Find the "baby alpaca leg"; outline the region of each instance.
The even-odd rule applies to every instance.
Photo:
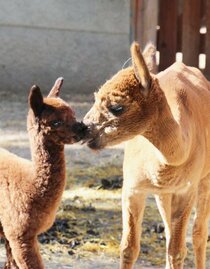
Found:
[[[181,194],[173,194],[172,198],[171,217],[171,228],[170,234],[171,234],[168,247],[168,253],[169,257],[168,257],[170,265],[170,269],[183,269],[184,258],[185,258],[187,251],[185,240],[186,240],[186,230],[190,215],[194,203],[195,197],[194,191],[190,191],[192,192]]]
[[[11,249],[9,243],[9,242],[5,237],[5,244],[6,252],[7,260],[5,264],[3,269],[19,269],[12,255]]]
[[[20,269],[44,269],[44,267],[39,250],[38,242],[36,237],[34,238],[29,239],[21,238],[9,238],[9,241],[12,252],[13,258],[15,259],[16,263]]]
[[[161,216],[164,223],[165,228],[166,244],[166,265],[165,269],[169,269],[171,268],[169,258],[169,252],[168,254],[170,240],[171,236],[171,208],[172,194],[163,194],[159,195],[155,195],[156,202]]]
[[[141,193],[137,193],[130,191],[123,191],[122,198],[123,225],[123,231],[121,243],[120,258],[120,269],[129,269],[133,268],[133,266],[138,257],[140,249],[141,226],[142,219],[145,205],[145,195]]]
[[[205,269],[206,267],[206,251],[208,235],[208,221],[210,213],[210,207],[209,209],[210,201],[210,179],[209,175],[204,179],[202,180],[199,186],[197,199],[196,208],[196,213],[194,221],[193,230],[193,245],[195,256],[195,258],[196,268],[201,269]]]

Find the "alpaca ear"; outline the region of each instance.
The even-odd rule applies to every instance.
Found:
[[[62,77],[60,77],[55,81],[54,85],[48,95],[48,97],[58,97],[64,80]]]
[[[140,51],[139,44],[135,42],[131,45],[131,52],[132,62],[134,70],[135,75],[137,79],[141,85],[141,91],[144,96],[147,96],[149,92],[152,80],[149,71],[142,55]]]
[[[145,60],[147,66],[149,70],[149,72],[154,73],[152,74],[157,74],[157,70],[156,53],[156,48],[153,43],[149,42],[151,43],[148,43],[144,49],[143,54],[143,56]]]
[[[31,88],[28,100],[30,106],[34,113],[35,117],[40,117],[41,114],[43,110],[44,104],[43,100],[43,96],[42,95],[39,87],[35,85]]]

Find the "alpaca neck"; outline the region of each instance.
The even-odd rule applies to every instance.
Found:
[[[144,137],[148,139],[158,150],[160,154],[161,161],[167,164],[176,166],[181,164],[185,162],[189,154],[189,139],[187,139],[187,134],[184,133],[181,126],[175,119],[168,104],[167,100],[164,94],[163,94],[159,104],[157,116],[144,134]],[[159,91],[163,91],[160,88]]]
[[[65,166],[64,149],[64,145],[58,145],[54,143],[48,141],[44,135],[40,131],[39,134],[32,135],[30,134],[31,151],[33,167],[34,167],[36,185],[38,189],[43,185],[46,189],[50,187],[59,189],[59,186],[63,187],[65,180]],[[30,132],[35,132],[34,130]]]

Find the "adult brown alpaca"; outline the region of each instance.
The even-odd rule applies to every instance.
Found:
[[[125,141],[125,152],[123,169],[124,179],[122,197],[123,223],[123,232],[121,244],[121,250],[120,269],[132,269],[139,254],[140,248],[141,226],[146,197],[148,193],[153,193],[165,225],[166,239],[166,269],[182,269],[186,251],[185,240],[188,221],[193,205],[195,205],[196,211],[193,229],[193,244],[197,269],[205,269],[206,247],[208,232],[208,220],[210,212],[210,84],[198,69],[192,67],[188,67],[181,63],[176,63],[164,71],[156,75],[151,75],[140,51],[138,44],[134,43],[131,47],[131,51],[133,66],[120,71],[110,80],[105,83],[95,95],[95,103],[84,119],[84,123],[89,126],[91,139],[88,144],[91,149],[99,149]]]
[[[65,186],[65,171],[64,144],[71,144],[80,138],[74,134],[73,129],[78,130],[83,126],[76,122],[74,114],[68,104],[58,97],[63,79],[58,79],[49,94],[47,98],[43,98],[39,88],[35,85],[31,89],[29,97],[29,110],[27,122],[27,127],[30,139],[31,148],[32,162],[17,156],[3,149],[0,149],[0,233],[6,240],[7,256],[8,260],[4,268],[35,269],[42,269],[44,266],[39,251],[37,239],[37,235],[48,229],[54,221],[56,212]]]

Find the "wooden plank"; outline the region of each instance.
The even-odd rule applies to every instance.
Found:
[[[206,48],[205,50],[206,38],[207,34],[205,33],[200,33],[200,41],[199,52],[205,54]]]
[[[142,24],[142,19],[141,17],[142,13],[141,13],[143,2],[145,0],[136,0],[136,23],[135,27],[136,31],[136,35],[135,39],[140,45],[141,48],[142,44],[142,38],[143,28],[141,22]]]
[[[201,1],[199,0],[184,0],[183,13],[183,23],[182,42],[183,62],[188,65],[198,67],[199,56],[200,36],[200,32],[199,34],[200,29],[201,17]]]
[[[131,41],[136,40],[140,45],[143,48],[149,41],[154,43],[156,46],[156,32],[158,13],[158,1],[156,0],[132,0],[130,1],[131,13]]]
[[[156,0],[143,0],[142,2],[140,16],[140,23],[141,21],[140,30],[141,28],[140,32],[141,46],[144,47],[149,42],[151,42],[156,45],[157,39],[157,34],[158,14],[158,1]]]
[[[200,6],[201,12],[201,26],[207,25],[206,24],[206,5],[208,0],[201,0],[201,8]]]
[[[177,21],[177,52],[182,52],[182,22],[183,14],[181,13],[182,14],[178,14]]]
[[[142,2],[142,0],[130,0],[130,43],[132,43],[134,41],[141,41],[139,40],[141,29],[141,23],[140,25],[141,19],[140,14]]]
[[[205,72],[206,77],[210,80],[210,0],[207,0],[206,5],[206,23],[207,31],[205,43],[206,60],[206,67],[204,72]]]
[[[158,45],[160,53],[160,60],[159,71],[163,70],[172,64],[175,60],[176,53],[177,35],[177,11],[178,5],[177,7],[178,1],[176,0],[160,0],[159,11],[159,24],[160,28],[159,37],[159,45]]]
[[[183,2],[182,0],[178,0],[177,6],[178,4],[177,17],[177,48],[177,52],[182,52],[182,27],[183,11]]]
[[[135,40],[136,36],[136,0],[130,0],[130,43],[131,43]]]

